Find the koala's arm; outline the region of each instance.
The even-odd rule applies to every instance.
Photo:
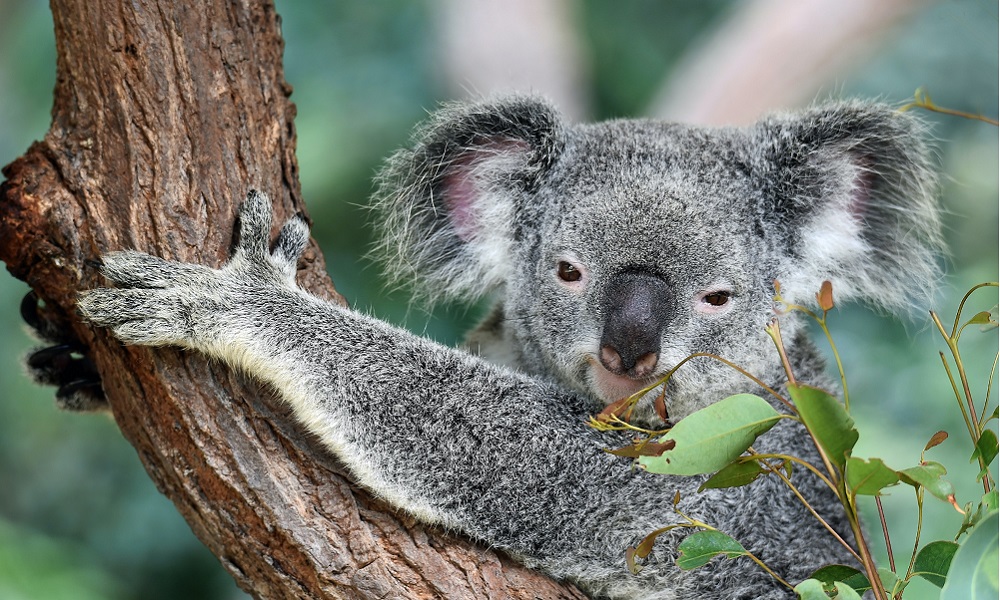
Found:
[[[272,253],[268,248],[271,215],[269,201],[261,195],[251,194],[243,209],[241,240],[230,262],[220,269],[168,261],[130,250],[104,255],[102,273],[118,287],[85,291],[78,304],[84,318],[108,328],[128,344],[180,346],[203,352],[274,386],[295,411],[296,417],[343,461],[364,486],[426,522],[440,524],[524,557],[529,563],[571,552],[572,547],[593,542],[573,537],[601,527],[602,512],[622,509],[620,501],[640,492],[648,478],[636,477],[627,463],[602,451],[617,442],[586,427],[583,420],[594,408],[555,388],[309,295],[294,284],[295,262],[309,235],[303,221],[295,219],[284,226]],[[665,517],[651,514],[648,521],[633,522],[618,534],[643,536]],[[623,562],[624,545],[602,543],[603,561]],[[599,522],[575,530],[577,524],[592,518]],[[565,491],[587,489],[579,496]]]
[[[296,262],[309,237],[305,222],[295,218],[283,227],[272,252],[267,246],[272,213],[267,197],[251,192],[241,212],[241,239],[231,260],[220,269],[168,261],[130,250],[104,255],[102,273],[118,287],[84,291],[78,305],[83,316],[92,323],[108,327],[125,343],[152,346],[173,345],[203,352],[272,385],[292,407],[297,418],[349,467],[361,485],[425,522],[446,527],[506,551],[553,577],[575,581],[587,593],[614,598],[692,598],[723,589],[757,598],[785,598],[789,593],[750,561],[713,565],[691,572],[680,570],[672,563],[683,529],[659,537],[657,559],[636,577],[627,573],[624,551],[655,529],[679,520],[666,506],[677,491],[683,497],[679,508],[692,517],[708,520],[775,561],[770,564],[786,572],[803,568],[794,557],[804,552],[827,562],[844,562],[844,552],[834,543],[817,542],[826,536],[774,477],[734,490],[696,492],[703,478],[650,476],[604,450],[625,443],[625,438],[590,430],[583,421],[599,407],[562,389],[417,336],[310,295],[295,285]],[[785,431],[787,450],[808,452],[797,432]],[[763,528],[748,521],[748,506],[760,509]]]

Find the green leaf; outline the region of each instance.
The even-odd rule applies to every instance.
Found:
[[[902,583],[896,573],[887,568],[881,567],[877,569],[877,571],[883,588],[888,592],[890,596],[893,596],[900,590],[896,588]]]
[[[998,453],[998,442],[996,433],[989,429],[985,429],[976,443],[975,449],[970,459],[970,463],[982,457],[983,462],[983,466],[976,480],[981,480],[986,474],[990,465],[996,457]]]
[[[657,441],[661,443],[675,442],[675,447],[658,456],[643,456],[638,459],[640,466],[654,473],[682,475],[692,475],[716,472],[732,462],[752,444],[758,436],[773,427],[781,417],[773,407],[760,397],[749,394],[740,394],[727,398],[689,415],[676,424],[670,431]]]
[[[842,404],[830,394],[820,389],[805,385],[794,385],[789,384],[787,388],[803,421],[810,432],[814,435],[832,463],[843,472],[845,463],[858,439],[858,433],[854,426],[853,420]]]
[[[814,572],[809,579],[814,579],[822,582],[827,589],[834,589],[834,583],[839,581],[848,585],[860,594],[872,587],[865,574],[855,568],[849,566],[838,564],[833,564],[821,568]]]
[[[702,484],[698,490],[699,492],[711,488],[725,488],[738,487],[749,484],[753,481],[761,474],[767,472],[762,469],[757,461],[749,461],[743,462],[737,461],[728,465],[719,471]]]
[[[816,579],[808,579],[795,586],[794,591],[797,592],[801,600],[830,600],[830,597],[824,584]],[[836,590],[836,595],[833,596],[833,600],[861,600],[859,593],[850,586],[842,582],[838,581],[827,587],[832,590]]]
[[[953,559],[945,584],[941,592],[941,598],[960,598],[972,600],[996,600],[999,592],[997,564],[1000,559],[1000,534],[998,530],[1000,523],[999,513],[995,512],[989,515],[972,530],[965,542],[961,544]]]
[[[990,512],[998,510],[998,504],[1000,504],[998,501],[998,490],[995,488],[983,496],[981,502]]]
[[[806,579],[794,587],[794,591],[798,594],[800,600],[829,600],[829,597],[824,589],[823,584],[819,581],[815,579]]]
[[[699,531],[690,535],[682,541],[678,547],[679,554],[676,563],[682,569],[689,570],[703,566],[716,556],[721,555],[731,558],[749,554],[741,544],[731,537],[719,531],[710,530],[708,531]]]
[[[965,325],[975,324],[988,325],[992,323],[991,314],[987,311],[982,311],[973,316]]]
[[[944,586],[947,574],[953,558],[959,547],[957,543],[946,541],[933,541],[920,550],[914,562],[914,573],[922,577],[939,588]]]
[[[885,465],[881,459],[873,458],[868,461],[851,456],[846,463],[846,472],[845,477],[848,488],[856,495],[868,495],[873,496],[877,495],[886,487],[899,483],[899,475],[892,469]]]
[[[945,466],[933,461],[927,461],[921,465],[898,471],[901,481],[915,487],[921,486],[937,498],[945,501],[954,503],[954,489],[951,483],[941,478],[946,474]]]
[[[837,593],[833,600],[862,600],[861,596],[850,586],[843,582],[837,582],[834,583]]]

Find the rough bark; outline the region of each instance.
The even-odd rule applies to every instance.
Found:
[[[341,476],[342,469],[297,427],[271,393],[199,355],[168,349],[127,348],[78,322],[73,309],[76,291],[101,285],[92,261],[108,250],[134,248],[170,258],[216,265],[225,261],[231,243],[235,211],[250,185],[273,196],[279,219],[304,210],[297,178],[293,103],[283,75],[280,21],[271,2],[245,3],[215,0],[194,3],[142,0],[125,3],[52,0],[59,62],[52,125],[48,135],[2,171],[8,180],[0,188],[0,258],[45,301],[42,316],[74,331],[98,366],[114,417],[153,479],[243,589],[260,598],[583,598],[579,593],[469,543],[419,525],[359,491]],[[318,295],[338,298],[326,275],[322,256],[313,244],[300,267],[300,283]]]

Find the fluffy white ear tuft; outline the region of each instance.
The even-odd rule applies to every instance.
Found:
[[[377,250],[389,276],[397,283],[416,284],[416,291],[433,301],[445,297],[476,298],[504,284],[511,268],[512,245],[525,199],[534,192],[562,150],[562,124],[553,108],[536,98],[514,97],[475,104],[456,104],[443,107],[414,135],[415,147],[396,152],[379,175],[375,209],[382,239]]]
[[[859,298],[885,309],[927,308],[938,282],[943,245],[939,211],[936,204],[936,178],[925,139],[926,129],[917,118],[883,105],[858,102],[842,102],[791,115],[777,115],[759,123],[752,135],[761,146],[769,149],[767,175],[761,178],[770,209],[762,212],[763,228],[783,251],[778,276],[785,300],[813,306],[822,281],[831,280],[837,299]],[[762,144],[762,136],[770,137],[770,144]]]

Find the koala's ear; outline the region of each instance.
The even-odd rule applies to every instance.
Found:
[[[432,300],[444,297],[478,297],[503,284],[510,272],[512,243],[519,227],[526,199],[536,190],[562,151],[562,122],[553,107],[538,98],[519,96],[473,104],[455,103],[440,108],[414,135],[412,148],[400,150],[390,158],[378,176],[374,210],[382,238],[376,252],[383,262],[388,276],[398,283],[416,284],[417,290]]]
[[[879,104],[854,101],[821,106],[798,113],[771,116],[750,128],[749,171],[759,173],[762,192],[757,214],[763,231],[781,251],[778,277],[785,300],[800,304],[815,304],[815,295],[824,279],[831,279],[837,299],[859,298],[888,309],[927,308],[940,275],[939,261],[943,250],[940,219],[936,201],[936,177],[925,138],[927,129],[917,117]]]

